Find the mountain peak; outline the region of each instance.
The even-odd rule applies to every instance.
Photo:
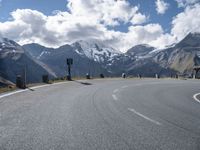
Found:
[[[9,52],[15,52],[13,53],[18,52],[23,53],[24,51],[24,49],[18,44],[14,41],[7,38],[0,38],[0,51],[3,50]]]
[[[145,44],[139,44],[141,45],[137,45],[131,48],[126,52],[129,53],[143,53],[146,52],[144,53],[149,52],[155,49],[155,48],[149,45]]]
[[[82,55],[84,55],[90,59],[92,59],[98,62],[103,62],[110,59],[114,56],[119,54],[122,53],[118,51],[111,47],[104,44],[103,42],[95,40],[87,41],[81,40],[72,44],[72,46],[76,52]]]
[[[101,41],[95,40],[80,40],[78,41],[77,41],[71,45],[75,44],[79,44],[83,49],[95,48],[98,49],[107,48],[111,49],[113,51],[119,52],[110,46],[105,44]]]
[[[200,47],[200,41],[199,43],[200,39],[200,33],[189,33],[189,34],[175,46],[180,47],[185,47],[183,48],[190,47]]]

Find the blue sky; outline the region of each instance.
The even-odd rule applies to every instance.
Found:
[[[0,3],[0,36],[5,36],[23,44],[34,42],[50,47],[56,47],[66,43],[68,43],[85,38],[88,40],[92,39],[104,41],[108,43],[112,46],[123,51],[126,49],[138,44],[149,44],[156,47],[160,47],[168,45],[178,41],[189,32],[191,27],[189,20],[188,14],[198,9],[199,5],[199,0],[118,0],[103,0],[103,3],[96,0],[50,0],[2,0]],[[184,19],[184,14],[188,20],[183,24],[186,24],[186,29],[179,30],[180,23],[183,23]],[[193,18],[193,22],[199,23],[198,14],[194,14],[198,16]],[[199,32],[196,28],[191,30],[191,32]],[[57,25],[60,23],[62,31]],[[37,21],[38,27],[34,26]],[[29,19],[33,16],[33,20]],[[182,31],[186,33],[181,34]],[[20,34],[16,36],[13,34]],[[122,41],[128,41],[125,43]]]
[[[1,16],[0,21],[7,21],[10,17],[10,12],[11,12],[17,9],[25,9],[29,8],[30,9],[37,10],[44,13],[46,15],[52,15],[53,10],[67,11],[67,6],[66,8],[67,0],[57,0],[50,0],[52,1],[46,0],[2,0],[1,5],[0,12]],[[153,0],[129,0],[130,4],[134,6],[139,6],[141,12],[149,16],[150,16],[149,21],[149,23],[160,23],[166,31],[169,31],[170,29],[172,17],[179,13],[184,10],[182,9],[184,8],[178,8],[178,3],[173,0],[169,0],[167,1],[170,5],[168,13],[161,15],[157,14],[155,7],[155,1]],[[115,27],[116,30],[120,30],[121,31],[126,32],[127,30],[128,25],[121,24],[123,25]]]

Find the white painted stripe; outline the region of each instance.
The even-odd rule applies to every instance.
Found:
[[[112,96],[114,100],[118,100],[117,96],[113,94]]]
[[[121,87],[124,88],[122,89],[127,88],[129,87],[126,85]]]
[[[26,90],[20,90],[12,92],[6,94],[0,95],[0,99],[5,97],[13,95],[19,93],[27,91],[29,89],[24,89]]]
[[[128,108],[128,110],[143,118],[157,125],[161,125],[161,123],[150,118],[138,112],[134,109],[132,108]]]
[[[46,85],[42,85],[33,87],[28,88],[31,89],[36,89],[44,87],[50,86],[50,84]]]
[[[29,90],[30,89],[36,89],[50,86],[64,84],[69,82],[64,81],[66,82],[61,82],[50,84],[43,85],[31,87],[29,89],[19,90],[12,92],[10,92],[6,94],[0,95],[0,99],[2,99],[2,98],[10,96],[15,94],[24,92]]]
[[[193,95],[193,97],[195,100],[196,101],[199,103],[200,103],[200,101],[197,97],[199,94],[200,96],[200,93],[197,93]]]
[[[112,92],[116,93],[120,90],[118,89],[116,89]]]
[[[29,88],[31,89],[36,89],[50,86],[55,85],[65,84],[69,82],[63,81],[65,82],[60,82],[56,83],[43,85],[32,87]]]

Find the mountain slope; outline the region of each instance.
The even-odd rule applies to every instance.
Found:
[[[144,76],[154,76],[155,74],[159,74],[162,76],[168,76],[172,74],[191,74],[194,66],[200,64],[200,34],[196,33],[189,33],[183,40],[176,44],[166,49],[158,50],[148,45],[139,45],[135,46],[130,49],[125,53],[121,53],[112,48],[101,43],[96,41],[89,41],[91,42],[83,41],[78,41],[70,45],[65,45],[58,48],[57,49],[47,48],[37,44],[33,44],[25,45],[26,53],[37,61],[40,62],[48,68],[58,76],[62,76],[67,74],[66,69],[66,58],[72,57],[74,60],[74,64],[72,70],[75,76],[83,76],[87,73],[91,71],[94,76],[98,76],[101,73],[111,76],[121,76],[122,72],[124,72],[130,75],[135,75],[140,74]]]
[[[39,64],[31,57],[25,54],[25,52],[23,48],[15,42],[11,40],[4,38],[2,38],[0,42],[0,76],[2,76],[4,78],[13,82],[15,82],[17,74],[18,75],[22,75],[25,73],[23,73],[26,67],[27,81],[28,82],[40,82],[43,74],[49,74],[50,76],[54,76],[50,73],[43,67]]]
[[[7,80],[0,76],[0,87],[4,87],[10,85],[14,85],[14,83],[10,82],[12,81]]]
[[[77,48],[82,51],[83,51],[82,47],[80,47],[72,45],[65,45],[58,48],[57,49],[45,48],[43,46],[39,46],[34,44],[30,44],[22,46],[26,49],[26,52],[27,54],[32,56],[33,57],[37,60],[41,62],[53,70],[57,76],[61,77],[62,76],[66,76],[67,74],[67,70],[66,59],[69,58],[73,58],[74,62],[74,64],[72,66],[72,75],[75,76],[84,76],[89,72],[94,76],[99,76],[100,73],[109,74],[106,70],[106,69],[102,67],[100,63],[91,58],[89,58],[84,54],[86,53],[79,54],[81,53],[76,51],[78,50]],[[32,51],[36,51],[32,48],[38,46],[37,51],[41,53],[38,53]]]
[[[199,65],[200,63],[200,34],[196,33],[192,34],[193,33],[190,33],[181,41],[173,47],[166,49],[165,50],[160,52],[153,57],[155,58],[153,58],[155,62],[161,64],[161,66],[166,67],[173,69],[182,74],[191,74],[195,65]]]
[[[102,63],[106,62],[111,59],[115,56],[119,54],[121,54],[122,53],[116,50],[111,47],[107,46],[100,42],[94,41],[96,42],[90,41],[90,42],[81,40],[83,41],[78,41],[74,43],[71,45],[75,51],[79,54],[83,56],[83,55],[89,58],[90,59],[100,63]]]

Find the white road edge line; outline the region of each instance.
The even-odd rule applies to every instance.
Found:
[[[195,100],[196,101],[199,103],[200,103],[200,101],[197,97],[199,94],[200,96],[200,93],[197,93],[193,95],[193,97]]]
[[[119,90],[120,89],[115,89],[113,92],[113,93],[117,93]]]
[[[113,96],[112,94],[113,99],[117,101],[118,100],[117,96],[113,94]]]
[[[19,93],[27,91],[29,89],[24,89],[26,90],[20,90],[12,92],[6,94],[0,95],[0,99],[5,97]]]
[[[67,82],[58,82],[60,83],[55,83],[46,85],[42,85],[33,87],[31,87],[28,89],[13,91],[15,92],[11,92],[1,95],[0,94],[0,99],[2,99],[2,98],[10,96],[15,94],[24,92],[29,90],[29,89],[36,89],[49,86],[62,84],[69,83]]]
[[[128,110],[143,118],[157,125],[161,125],[161,123],[150,118],[138,112],[134,109],[132,108],[128,108]]]

